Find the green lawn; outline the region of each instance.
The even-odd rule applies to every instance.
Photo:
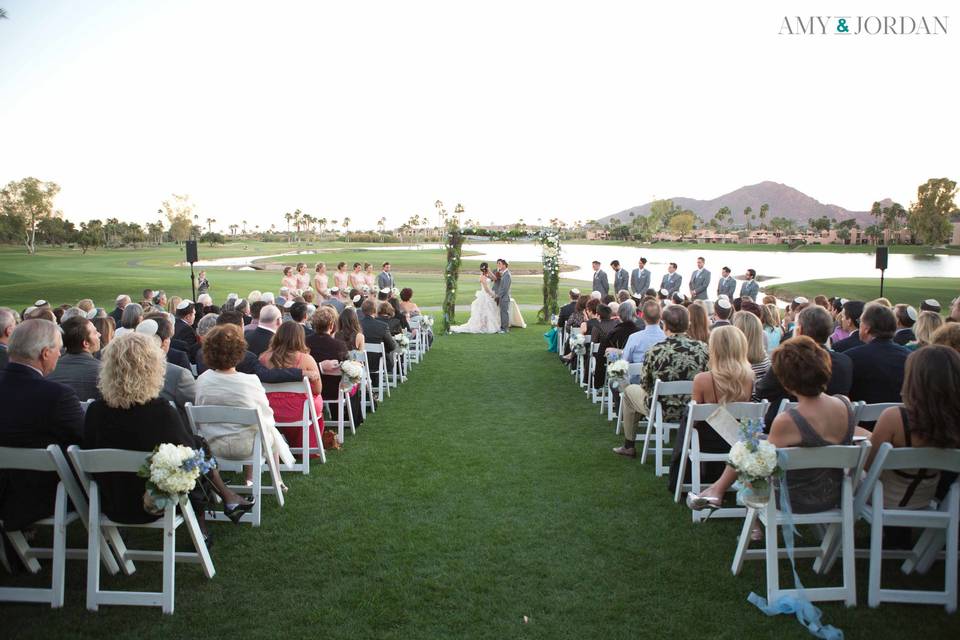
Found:
[[[95,614],[83,609],[84,564],[68,562],[68,606],[56,612],[38,605],[0,605],[2,636],[14,638],[86,637],[95,638],[301,637],[358,639],[539,638],[809,638],[793,617],[768,618],[745,601],[749,592],[764,590],[764,564],[750,561],[738,578],[728,572],[740,522],[713,520],[694,526],[685,507],[675,504],[649,466],[613,455],[613,428],[577,388],[564,368],[544,348],[541,325],[507,335],[442,337],[410,378],[324,466],[315,466],[309,477],[285,475],[291,489],[284,510],[266,498],[263,526],[257,530],[220,523],[212,525],[216,541],[212,553],[218,574],[208,582],[195,565],[178,566],[176,613],[166,618],[156,609],[105,607]],[[958,622],[940,607],[884,605],[876,611],[866,606],[866,563],[858,563],[859,607],[849,610],[838,604],[824,604],[825,622],[841,627],[850,638],[947,638]],[[104,579],[107,588],[158,588],[158,567],[140,562],[135,577]],[[805,585],[817,585],[804,571]]]
[[[788,245],[744,244],[700,244],[692,242],[681,242],[633,243],[621,240],[568,240],[568,243],[577,244],[626,245],[644,247],[688,249],[699,248],[712,248],[741,251],[791,251],[803,253],[861,253],[874,254],[876,247],[872,245],[802,245],[792,249]],[[893,254],[936,255],[960,255],[960,246],[953,245],[943,246],[897,245],[889,245],[889,252]]]
[[[169,295],[190,296],[189,268],[175,266],[184,260],[183,248],[168,245],[158,248],[100,250],[83,255],[79,250],[41,248],[35,256],[27,255],[22,247],[8,246],[0,247],[0,304],[21,310],[41,297],[56,305],[74,302],[84,297],[92,297],[97,305],[111,308],[118,293],[128,293],[137,302],[144,288],[164,289]],[[237,243],[219,247],[200,246],[200,258],[260,256],[299,250],[321,250],[319,254],[274,259],[269,261],[291,264],[302,261],[312,265],[319,261],[327,261],[330,274],[338,262],[370,262],[378,268],[386,260],[393,264],[398,286],[411,286],[415,291],[415,302],[425,306],[437,306],[443,302],[443,273],[446,263],[445,251],[435,249],[403,251],[366,250],[343,243],[291,245],[284,243]],[[279,290],[281,273],[277,271],[242,271],[217,268],[207,270],[215,302],[221,303],[231,291],[245,296],[252,290]],[[514,296],[522,304],[542,303],[541,277],[516,276],[513,287]],[[480,261],[466,254],[461,269],[462,294],[458,298],[459,304],[470,304],[477,288],[475,275]],[[539,264],[519,263],[514,266],[516,270],[539,269]],[[560,288],[578,285],[565,279]]]
[[[815,295],[822,294],[828,297],[836,295],[849,299],[869,301],[880,296],[879,278],[835,278],[788,283],[763,288],[765,292],[770,292],[782,298],[790,298],[800,295],[813,299]],[[907,303],[918,307],[921,301],[932,298],[938,300],[944,308],[944,312],[948,312],[951,300],[960,295],[960,278],[919,278],[887,278],[884,283],[884,295],[894,303]]]

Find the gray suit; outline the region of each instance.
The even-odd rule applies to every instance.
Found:
[[[592,283],[592,291],[598,291],[604,296],[609,295],[609,286],[608,277],[605,271],[599,269],[594,273]]]
[[[501,277],[494,285],[494,292],[499,308],[501,330],[505,332],[509,331],[510,323],[510,315],[511,287],[512,281],[509,269],[502,271]]]
[[[691,298],[698,300],[708,300],[707,292],[711,278],[711,273],[705,268],[693,272],[690,282]]]
[[[614,277],[614,294],[622,290],[629,290],[629,277],[625,269],[622,268],[615,272]]]
[[[632,292],[637,295],[642,295],[646,290],[650,288],[650,284],[651,276],[650,271],[644,268],[643,270],[638,268],[633,270],[630,281]]]
[[[737,284],[735,279],[731,275],[726,277],[721,277],[718,282],[717,293],[718,299],[721,295],[725,295],[732,301],[734,298]]]
[[[682,276],[677,272],[671,273],[673,274],[668,273],[663,276],[661,283],[661,289],[666,289],[669,295],[679,292],[682,282]]]
[[[759,284],[754,280],[746,280],[741,287],[740,296],[749,296],[755,301],[757,301],[759,293]]]
[[[174,403],[185,424],[187,424],[184,405],[188,402],[195,404],[196,398],[195,381],[190,371],[176,365],[167,363],[164,379],[164,385],[159,394],[162,399]]]
[[[47,379],[63,384],[74,390],[81,401],[101,398],[101,394],[97,386],[97,382],[102,363],[89,353],[82,352],[77,354],[65,354],[59,359],[56,369],[48,375]]]
[[[392,273],[384,272],[382,271],[377,278],[377,284],[380,289],[389,288],[393,289],[395,285],[394,280]]]

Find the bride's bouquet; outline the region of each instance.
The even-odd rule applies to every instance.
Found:
[[[586,348],[585,336],[582,334],[575,334],[570,337],[569,342],[571,349],[576,355],[581,356],[585,354]]]
[[[360,383],[363,377],[363,365],[354,360],[346,360],[340,363],[340,367],[342,375],[342,380],[351,386]]]
[[[763,433],[763,424],[761,420],[751,419],[740,422],[740,438],[731,448],[728,460],[738,473],[738,479],[741,486],[741,497],[747,506],[758,508],[766,504],[770,494],[770,477],[778,472],[777,448],[766,440]]]
[[[606,370],[611,389],[620,389],[626,386],[628,382],[629,366],[630,364],[628,360],[618,359],[608,365]]]
[[[138,476],[146,479],[146,491],[143,498],[143,505],[146,512],[152,515],[162,515],[168,505],[177,503],[181,497],[193,490],[200,475],[216,467],[215,459],[206,457],[203,450],[195,450],[187,446],[165,443],[157,446],[137,473]]]

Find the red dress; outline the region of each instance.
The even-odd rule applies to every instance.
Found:
[[[275,392],[266,394],[273,412],[276,423],[299,422],[303,419],[304,399],[303,394],[288,392]],[[298,427],[278,427],[290,447],[302,447],[302,429]],[[323,410],[323,400],[320,394],[313,396],[320,432],[324,431]],[[317,448],[321,446],[314,431],[309,429],[309,448]],[[294,368],[301,368],[303,354],[301,353]],[[319,454],[315,454],[311,457],[319,457]]]

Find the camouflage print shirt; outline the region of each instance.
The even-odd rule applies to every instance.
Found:
[[[671,335],[663,341],[652,346],[646,353],[641,374],[641,384],[648,395],[652,395],[655,383],[658,378],[663,382],[690,381],[699,373],[707,370],[708,360],[708,349],[706,343],[691,339],[685,334]],[[683,415],[685,407],[690,400],[690,396],[665,396],[662,401],[665,421],[679,422]]]

